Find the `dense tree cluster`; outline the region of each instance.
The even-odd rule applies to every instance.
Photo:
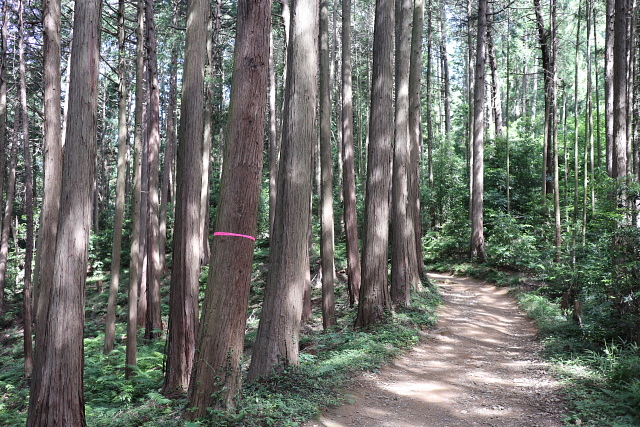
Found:
[[[104,322],[104,354],[126,346],[126,377],[135,378],[139,340],[166,341],[163,395],[187,398],[187,419],[206,417],[208,409],[233,410],[243,380],[258,382],[299,363],[300,329],[312,312],[312,274],[320,276],[323,328],[336,326],[336,286],[344,275],[354,327],[369,330],[397,308],[411,305],[411,292],[424,286],[425,262],[461,259],[539,276],[588,337],[598,340],[617,338],[640,344],[640,118],[638,6],[628,0],[463,1],[443,0],[278,0],[104,0],[5,0],[0,7],[0,199],[4,200],[0,239],[0,314],[20,312],[24,331],[25,376],[30,379],[29,426],[86,426],[83,381],[86,277],[104,271],[109,283]],[[250,296],[255,293],[253,256],[257,245],[270,248],[265,285],[259,289],[261,319],[247,369],[242,366]]]

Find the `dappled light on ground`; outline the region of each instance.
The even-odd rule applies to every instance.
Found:
[[[365,374],[357,380],[356,386],[344,393],[349,404],[330,410],[317,420],[308,423],[307,427],[456,427],[479,426],[514,427],[560,427],[564,404],[557,395],[559,384],[546,372],[546,365],[537,357],[538,345],[534,325],[517,307],[505,288],[498,288],[476,280],[433,274],[430,278],[438,284],[445,300],[437,326],[426,333],[421,345],[378,372]]]

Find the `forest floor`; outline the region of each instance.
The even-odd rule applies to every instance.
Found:
[[[344,391],[345,405],[329,409],[317,419],[307,423],[305,427],[464,427],[470,426],[521,427],[560,427],[566,406],[561,394],[560,385],[551,375],[546,364],[538,354],[541,349],[535,325],[518,307],[514,298],[508,294],[508,288],[500,288],[478,280],[430,273],[430,280],[438,285],[444,300],[436,327],[428,331],[419,345],[377,372],[369,372],[358,377],[349,389]]]

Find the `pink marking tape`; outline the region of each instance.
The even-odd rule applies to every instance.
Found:
[[[252,236],[241,234],[226,232],[214,232],[214,236],[230,236],[241,237],[246,238],[251,240],[256,241],[256,238]]]

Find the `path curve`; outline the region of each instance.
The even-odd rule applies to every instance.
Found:
[[[445,303],[441,306],[437,326],[428,333],[419,346],[399,358],[379,372],[363,374],[345,394],[348,404],[331,409],[316,420],[305,425],[309,427],[456,427],[479,426],[512,427],[561,427],[565,404],[559,396],[559,384],[548,372],[547,366],[539,357],[540,344],[537,339],[535,326],[518,307],[506,288],[499,288],[478,280],[430,273],[429,278],[439,286]]]

